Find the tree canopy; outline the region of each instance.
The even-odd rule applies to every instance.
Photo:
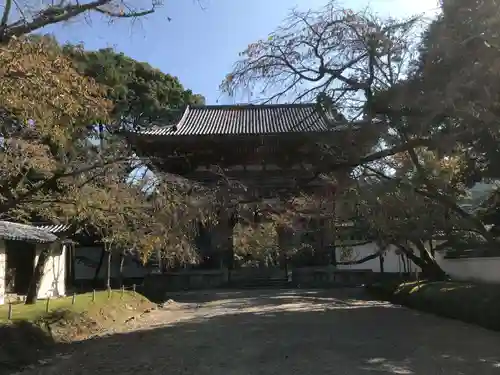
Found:
[[[351,134],[355,140],[367,133],[376,140],[367,147],[358,147],[356,141],[341,145],[348,148],[355,146],[353,152],[336,153],[327,148],[315,166],[317,173],[334,172],[342,168],[351,170],[351,189],[347,190],[363,224],[381,239],[392,242],[406,250],[417,264],[435,269],[433,254],[424,242],[439,237],[449,241],[475,233],[482,242],[493,246],[498,245],[496,235],[489,231],[484,218],[463,208],[460,203],[468,193],[468,189],[477,182],[497,177],[499,125],[497,119],[499,98],[496,90],[500,52],[497,29],[500,19],[499,6],[494,0],[480,1],[442,1],[440,14],[430,23],[418,16],[401,19],[380,16],[368,9],[357,11],[344,8],[335,2],[329,2],[324,8],[303,12],[293,11],[283,24],[267,37],[250,44],[241,54],[232,71],[226,77],[220,87],[228,94],[235,95],[242,90],[250,90],[255,98],[263,102],[320,100],[325,110],[341,114],[349,120],[356,120],[357,134]]]
[[[191,247],[190,234],[191,221],[200,216],[200,206],[195,207],[185,194],[172,184],[162,183],[163,176],[156,174],[154,188],[144,186],[151,183],[145,178],[131,185],[128,177],[131,167],[139,165],[142,161],[128,151],[127,146],[116,136],[104,145],[89,142],[100,130],[95,124],[117,125],[114,120],[117,113],[111,88],[91,77],[83,75],[76,69],[74,60],[59,48],[54,48],[54,41],[49,38],[20,37],[11,39],[7,44],[0,46],[0,101],[2,148],[0,155],[3,168],[0,178],[0,214],[2,219],[18,221],[46,221],[71,224],[88,230],[99,236],[109,251],[132,252],[145,259],[152,253],[160,252],[164,258],[179,261],[193,261],[196,256]],[[170,79],[179,95],[172,105],[180,105],[183,99],[190,96],[177,81],[156,71],[156,77]],[[142,86],[160,87],[145,79],[152,76],[143,75]],[[141,99],[137,98],[132,103],[138,107]],[[167,105],[169,97],[165,97],[162,105]],[[125,104],[117,100],[124,110]]]
[[[137,127],[147,127],[156,123],[167,125],[178,119],[184,106],[205,104],[204,97],[184,88],[177,78],[152,67],[147,63],[137,61],[109,48],[93,51],[86,51],[80,46],[66,45],[63,50],[75,61],[80,73],[93,79],[107,87],[107,97],[115,104],[111,116],[118,125],[127,125]]]

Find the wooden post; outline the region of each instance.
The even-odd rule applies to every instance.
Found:
[[[122,284],[121,291],[121,299],[125,298],[124,297],[125,288]]]
[[[136,284],[133,284],[133,294],[135,298],[136,292]]]
[[[12,304],[13,303],[9,302],[8,307],[8,320],[11,320],[12,318]]]
[[[76,293],[73,293],[72,300],[72,305],[75,305],[76,299]]]
[[[108,287],[108,299],[112,298],[111,297],[112,291],[110,287]]]
[[[92,302],[95,302],[95,299],[96,295],[95,288],[92,293]]]
[[[50,299],[50,295],[48,298],[47,296],[46,305],[46,313],[50,312],[49,311]]]

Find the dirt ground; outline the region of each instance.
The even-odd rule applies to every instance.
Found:
[[[371,300],[359,289],[329,291],[299,290],[190,293],[172,296],[177,301],[149,314],[144,320],[129,323],[128,331],[98,338],[71,346],[68,351],[46,365],[23,371],[23,375],[95,374],[146,375],[182,374],[205,375],[304,375],[308,374],[321,375],[415,374],[430,375],[500,374],[500,334],[458,322],[444,319],[385,303]]]

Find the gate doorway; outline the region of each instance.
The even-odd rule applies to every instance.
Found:
[[[6,250],[6,262],[5,285],[6,293],[11,293],[21,295],[26,295],[28,291],[30,283],[34,270],[35,261],[36,245],[34,244],[21,241],[17,241],[5,240]]]

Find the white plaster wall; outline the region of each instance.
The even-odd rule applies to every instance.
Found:
[[[50,297],[53,298],[64,296],[66,293],[65,287],[66,271],[65,255],[67,250],[66,245],[54,244],[51,254],[46,263],[37,298],[42,299]],[[37,245],[35,264],[37,262],[42,249],[42,245]]]
[[[450,259],[444,259],[444,254],[438,252],[436,255],[436,261],[448,275],[457,280],[467,280],[490,283],[500,283],[500,257],[480,258]],[[398,273],[403,271],[403,267],[401,261],[401,257],[397,255],[393,247],[385,254],[384,271],[390,273]],[[380,272],[380,263],[378,257],[362,264],[354,265],[339,265],[337,269],[368,269],[374,272]],[[362,258],[375,252],[378,247],[373,243],[363,245],[354,247],[353,256],[353,260]],[[410,261],[411,272],[415,272],[418,268]],[[337,248],[337,259],[340,261],[341,250]]]
[[[384,261],[384,272],[391,273],[398,273],[404,271],[404,266],[402,262],[402,257],[395,252],[396,247],[391,246],[385,254]],[[341,259],[341,249],[337,249],[337,261],[343,261],[356,260],[361,259],[376,252],[377,250],[377,246],[374,242],[353,247],[352,255],[352,259]],[[361,264],[349,265],[338,265],[337,269],[369,270],[375,272],[380,272],[380,262],[378,257]],[[410,262],[410,271],[414,273],[417,268],[414,264]]]
[[[101,247],[77,247],[75,253],[75,280],[92,280],[94,276],[101,254]],[[131,257],[125,257],[123,268],[123,276],[126,278],[141,278],[147,275],[150,272],[148,268],[139,264],[131,259]],[[120,259],[119,255],[113,254],[111,263],[111,277],[114,278],[119,277],[119,271]],[[100,279],[106,278],[107,266],[107,256],[98,275]]]
[[[3,305],[5,302],[5,282],[6,262],[6,257],[5,244],[3,240],[0,240],[0,305]]]
[[[455,259],[444,259],[443,254],[439,253],[436,256],[437,261],[446,273],[447,273],[453,278],[459,280],[467,280],[491,283],[500,283],[500,257],[477,258]]]

